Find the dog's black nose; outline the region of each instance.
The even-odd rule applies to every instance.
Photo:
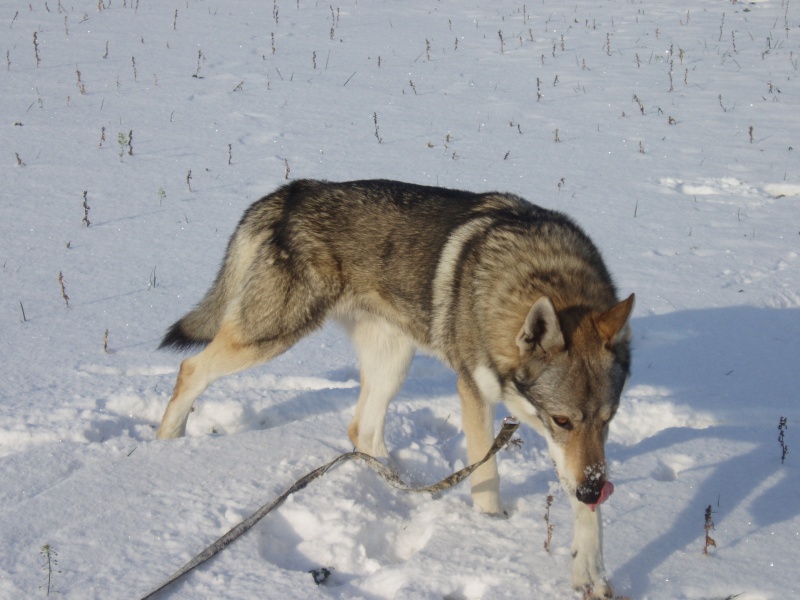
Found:
[[[597,479],[588,481],[577,488],[576,495],[578,500],[586,504],[597,504],[600,499],[605,482],[605,479]]]

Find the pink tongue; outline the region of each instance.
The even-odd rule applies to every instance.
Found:
[[[609,481],[607,481],[602,488],[600,497],[595,504],[589,504],[590,509],[594,512],[596,507],[604,502],[613,494],[614,490],[614,485]]]

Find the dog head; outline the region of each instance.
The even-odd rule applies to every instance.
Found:
[[[543,434],[546,439],[560,479],[569,492],[582,502],[593,506],[603,500],[606,483],[606,467],[604,449],[609,424],[616,412],[622,390],[630,369],[630,329],[628,322],[634,303],[634,294],[600,314],[584,307],[569,307],[558,312],[549,298],[541,297],[531,307],[516,338],[519,360],[512,376],[511,404],[516,415]]]

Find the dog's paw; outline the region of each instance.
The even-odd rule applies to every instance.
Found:
[[[596,565],[591,565],[583,564],[581,560],[576,560],[573,564],[572,583],[574,589],[581,592],[584,600],[609,599],[614,597],[614,590],[602,574],[602,569],[597,569]]]
[[[484,514],[495,516],[503,516],[504,512],[501,506],[499,494],[492,482],[485,482],[477,486],[473,486],[472,491],[472,496],[473,502]]]
[[[508,518],[508,513],[503,509],[498,501],[482,499],[484,501],[479,501],[475,498],[475,503],[481,511],[488,516],[496,518]]]
[[[605,580],[602,579],[591,584],[586,584],[574,587],[576,590],[581,592],[584,600],[591,600],[614,599],[614,592],[612,586]]]

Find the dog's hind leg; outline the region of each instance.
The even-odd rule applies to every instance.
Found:
[[[228,295],[230,299],[220,326],[210,343],[202,352],[182,362],[173,395],[162,420],[157,438],[174,438],[184,435],[188,415],[194,401],[211,383],[222,376],[240,371],[272,359],[285,351],[301,338],[321,326],[339,294],[342,286],[334,261],[326,261],[324,256],[311,256],[298,250],[294,254],[265,241],[260,247],[249,253],[255,257],[249,265],[240,267],[246,271],[235,292]],[[308,265],[313,257],[317,261],[312,265]]]
[[[256,342],[244,342],[237,326],[230,322],[225,322],[208,346],[200,353],[182,362],[172,396],[164,415],[157,435],[158,439],[176,438],[184,435],[188,415],[195,400],[209,385],[222,376],[241,371],[274,358],[286,350],[297,340],[293,337],[288,337]]]
[[[359,355],[361,370],[361,389],[354,417],[348,428],[348,435],[355,446],[361,451],[376,457],[389,457],[384,440],[384,426],[386,413],[391,400],[399,390],[407,374],[414,352],[414,347],[409,337],[402,331],[381,318],[363,316],[347,324],[351,337]]]
[[[570,500],[574,511],[574,528],[572,548],[572,584],[574,588],[584,592],[585,597],[596,599],[613,598],[613,589],[607,581],[605,575],[602,550],[602,523],[599,505],[593,510],[586,504],[571,496]]]

